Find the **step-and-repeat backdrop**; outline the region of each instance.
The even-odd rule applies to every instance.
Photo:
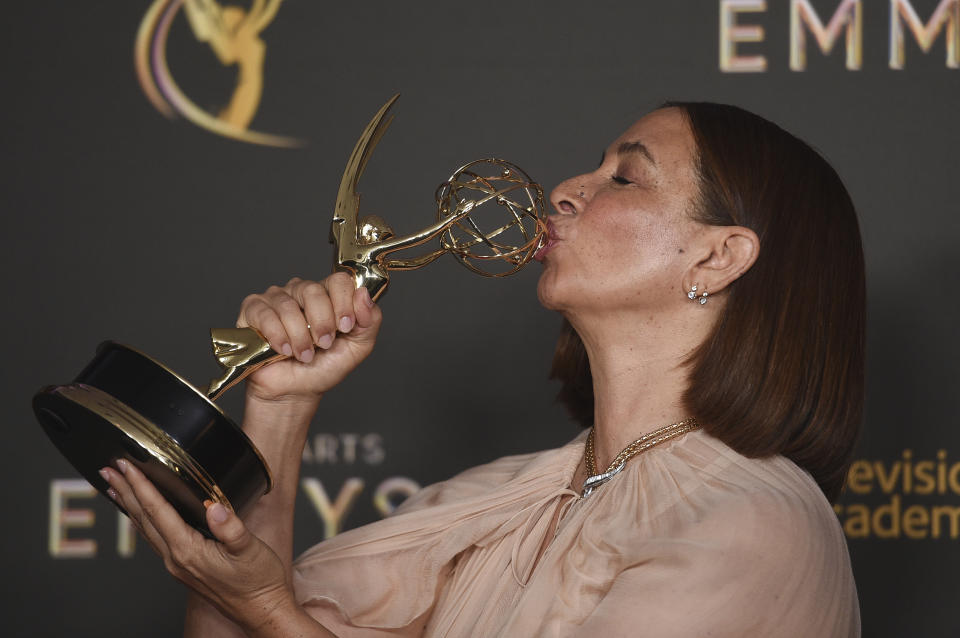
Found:
[[[330,269],[329,223],[343,166],[362,127],[389,95],[402,91],[395,121],[361,180],[364,211],[384,216],[401,233],[422,228],[434,217],[433,191],[455,168],[473,159],[495,155],[516,162],[547,187],[594,166],[602,149],[636,118],[666,99],[726,101],[754,110],[811,142],[839,169],[858,206],[865,240],[869,282],[868,398],[864,432],[837,515],[847,535],[859,589],[866,636],[956,636],[960,524],[960,435],[956,413],[960,179],[960,0],[662,0],[512,3],[141,0],[70,2],[35,0],[7,5],[3,59],[2,200],[4,381],[3,634],[28,636],[176,635],[185,594],[119,514],[63,461],[34,420],[28,401],[39,387],[71,380],[105,338],[139,347],[200,385],[216,373],[206,340],[209,326],[231,326],[243,296],[296,276],[322,278]],[[486,280],[444,258],[426,270],[397,274],[382,304],[386,318],[377,352],[323,404],[306,448],[297,517],[297,549],[387,514],[417,488],[498,456],[561,445],[579,431],[552,400],[557,388],[546,378],[560,319],[537,306],[535,265],[510,280]],[[221,402],[239,418],[241,390]]]

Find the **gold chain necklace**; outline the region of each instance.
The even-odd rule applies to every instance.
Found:
[[[700,424],[694,416],[682,421],[665,426],[642,436],[624,448],[613,460],[604,473],[598,473],[594,445],[595,429],[591,428],[586,441],[584,453],[586,469],[588,476],[584,482],[581,498],[586,498],[597,488],[611,479],[620,472],[629,460],[646,450],[678,436],[699,428]]]

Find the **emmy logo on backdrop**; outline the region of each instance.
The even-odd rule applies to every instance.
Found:
[[[181,116],[194,124],[217,134],[248,143],[285,147],[303,145],[302,141],[295,138],[249,130],[260,103],[263,86],[263,71],[266,46],[260,35],[276,16],[282,0],[254,0],[248,9],[239,6],[221,5],[214,0],[154,0],[141,23],[135,43],[135,61],[138,78],[145,94],[154,106],[167,117]],[[173,77],[166,59],[167,41],[171,25],[182,7],[196,40],[208,44],[222,65],[237,67],[236,84],[228,104],[215,115],[200,108],[180,89]]]

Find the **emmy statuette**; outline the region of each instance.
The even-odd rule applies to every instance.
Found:
[[[288,357],[272,350],[261,334],[251,328],[211,329],[212,350],[223,371],[203,389],[198,388],[156,360],[132,348],[110,341],[101,344],[91,362],[67,385],[45,386],[32,398],[38,421],[61,453],[98,490],[105,493],[108,486],[97,471],[123,457],[141,469],[190,525],[210,537],[205,520],[205,502],[220,502],[241,514],[272,488],[270,470],[260,453],[239,427],[213,401],[258,368]],[[335,269],[346,271],[377,300],[385,291],[392,271],[418,269],[448,253],[473,272],[494,278],[513,274],[526,265],[542,242],[545,231],[545,207],[542,189],[519,168],[499,158],[474,161],[459,168],[436,189],[437,219],[422,230],[399,237],[380,216],[360,216],[358,183],[374,149],[392,120],[391,108],[399,96],[394,96],[381,108],[366,127],[351,154],[342,177],[331,226]],[[435,239],[440,245],[418,256],[401,258],[394,253],[423,245]],[[486,219],[500,213],[492,224]]]

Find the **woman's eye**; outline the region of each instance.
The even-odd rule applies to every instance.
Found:
[[[629,180],[623,177],[618,175],[614,175],[612,178],[614,182],[624,185],[632,183]]]

